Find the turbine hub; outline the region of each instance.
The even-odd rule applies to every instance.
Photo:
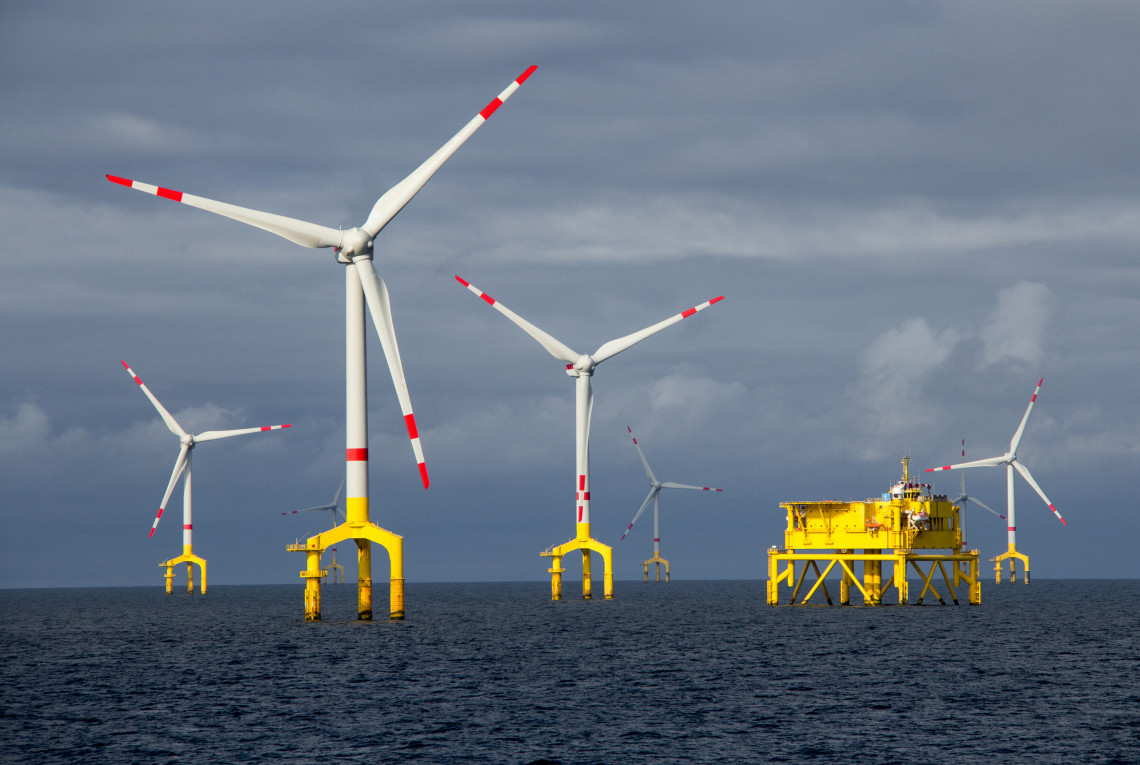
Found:
[[[589,355],[585,354],[577,358],[572,366],[573,370],[579,375],[583,375],[590,376],[596,366],[596,361]]]
[[[373,248],[373,241],[366,231],[358,227],[343,233],[338,257],[347,257],[350,261],[353,256],[370,256]]]

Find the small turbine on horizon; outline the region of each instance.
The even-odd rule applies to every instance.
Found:
[[[1029,470],[1018,460],[1017,452],[1029,416],[1043,383],[1042,377],[1037,384],[1026,410],[1005,454],[996,457],[927,469],[926,472],[930,472],[980,467],[1005,466],[1007,479],[1007,552],[995,557],[996,580],[1000,585],[1002,562],[1009,560],[1010,583],[1014,583],[1016,579],[1015,570],[1016,560],[1021,560],[1024,570],[1024,583],[1028,584],[1030,580],[1028,557],[1016,550],[1015,500],[1014,495],[1014,470],[1018,472],[1041,498],[1061,523],[1067,525],[1065,520],[1034,479]]]
[[[643,562],[644,581],[648,583],[649,579],[648,575],[650,564],[656,564],[656,581],[660,583],[660,574],[661,564],[665,565],[666,582],[670,582],[670,571],[669,562],[660,556],[659,503],[659,495],[662,489],[688,489],[692,490],[722,492],[722,489],[709,487],[688,485],[670,482],[660,482],[654,474],[635,436],[633,436],[631,428],[627,426],[628,431],[640,457],[651,485],[650,491],[642,505],[619,540],[623,541],[649,503],[653,502],[654,536],[654,554],[652,558]]]
[[[187,583],[188,593],[193,593],[193,565],[197,564],[201,571],[201,594],[205,594],[207,587],[207,574],[206,561],[192,552],[192,451],[198,443],[247,434],[289,428],[289,424],[218,431],[207,431],[194,435],[187,432],[158,400],[124,360],[122,366],[152,403],[171,432],[179,438],[180,450],[170,479],[148,537],[153,536],[179,478],[183,477],[183,554],[159,564],[166,567],[166,592],[171,595],[175,564],[186,562],[187,566]]]
[[[294,515],[314,511],[331,511],[333,519],[333,528],[340,524],[340,519],[343,514],[340,510],[339,503],[340,495],[347,478],[342,478],[331,503],[324,505],[284,512],[280,515]],[[338,563],[336,555],[337,549],[335,545],[327,548],[332,555],[331,563],[327,566],[326,572],[332,571],[332,583],[336,585],[339,574],[339,583],[344,583],[345,579],[344,567]]]

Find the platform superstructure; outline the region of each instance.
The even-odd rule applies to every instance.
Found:
[[[934,494],[930,485],[913,481],[909,471],[909,457],[902,458],[903,476],[878,498],[855,501],[796,501],[780,503],[788,518],[783,547],[772,546],[768,551],[768,605],[780,605],[782,584],[792,591],[783,601],[787,605],[808,604],[818,592],[829,606],[834,602],[824,580],[837,566],[842,574],[839,580],[839,604],[849,605],[852,586],[862,594],[864,605],[880,605],[892,586],[896,591],[898,605],[909,603],[908,568],[920,575],[923,584],[916,603],[921,605],[929,592],[941,603],[959,602],[956,590],[965,585],[968,603],[980,604],[979,550],[964,550],[958,508],[944,495]],[[814,573],[814,580],[801,598],[809,570]],[[888,580],[883,581],[883,562],[891,563]],[[945,586],[935,583],[935,574],[939,572]],[[855,574],[860,563],[862,577]]]

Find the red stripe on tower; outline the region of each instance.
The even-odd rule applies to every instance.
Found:
[[[346,461],[368,461],[368,448],[347,448]]]

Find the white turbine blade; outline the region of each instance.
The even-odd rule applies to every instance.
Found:
[[[282,425],[267,426],[221,431],[207,431],[193,437],[196,442],[210,441],[257,432],[262,432],[287,428],[291,428],[291,424],[284,424]]]
[[[123,359],[121,363],[128,373],[135,381],[160,414],[162,418],[171,432],[180,437],[189,435],[149,390],[137,375],[133,371]]]
[[[230,218],[267,231],[303,246],[313,248],[340,247],[342,232],[337,229],[275,214],[255,210],[213,200],[108,174],[106,179],[112,182]]]
[[[339,501],[341,492],[342,491],[346,481],[346,476],[342,478],[331,504],[329,507],[334,510],[334,515],[339,505]]]
[[[1023,434],[1027,421],[1036,399],[1038,393],[1043,383],[1043,378],[1041,378],[1037,385],[1018,428],[1010,442],[1009,454],[1015,454]]]
[[[627,425],[627,431],[629,431],[634,444],[642,461],[648,478],[654,484],[658,484],[657,480],[650,467],[638,443],[637,439],[633,436],[631,428]]]
[[[1028,469],[1019,462],[1014,460],[1013,466],[1032,487],[1063,525],[1068,525],[1059,512],[1033,478]]]
[[[592,356],[595,363],[599,363],[627,349],[635,344],[668,327],[722,300],[724,296],[719,296],[644,329],[626,336],[604,343]]]
[[[637,512],[624,533],[622,535],[619,541],[623,541],[642,513],[658,493],[660,489],[655,485],[650,491],[642,505]]]
[[[176,485],[178,480],[186,466],[188,454],[191,446],[188,442],[181,445],[180,452],[175,464],[172,474],[148,537],[152,537],[163,514],[166,505]]]
[[[531,66],[493,100],[456,134],[413,172],[381,196],[374,206],[362,228],[372,237],[376,236],[403,208],[454,153],[535,70],[537,66]]]
[[[368,306],[386,358],[404,419],[424,488],[428,488],[429,480],[420,438],[416,424],[400,356],[391,314],[390,300],[386,286],[375,270],[371,258],[357,258],[353,260],[363,288]]]
[[[542,345],[549,353],[557,359],[571,364],[575,362],[581,355],[550,335],[519,316],[456,274],[455,279],[470,291],[477,295],[494,308],[509,319]]]
[[[966,496],[960,501],[972,503],[990,512],[1000,518],[1005,519],[1005,515],[1002,514],[986,505],[974,497]]]
[[[1006,463],[1007,459],[1003,456],[950,465],[926,469],[925,472],[933,472],[978,467],[985,467],[1001,465]]]
[[[665,482],[661,484],[662,488],[679,489],[686,489],[706,491],[722,492],[722,489],[702,486],[687,485],[670,482]]]
[[[283,512],[282,515],[297,514],[313,511],[335,510],[335,505],[324,505],[322,506],[312,507],[298,510]]]

